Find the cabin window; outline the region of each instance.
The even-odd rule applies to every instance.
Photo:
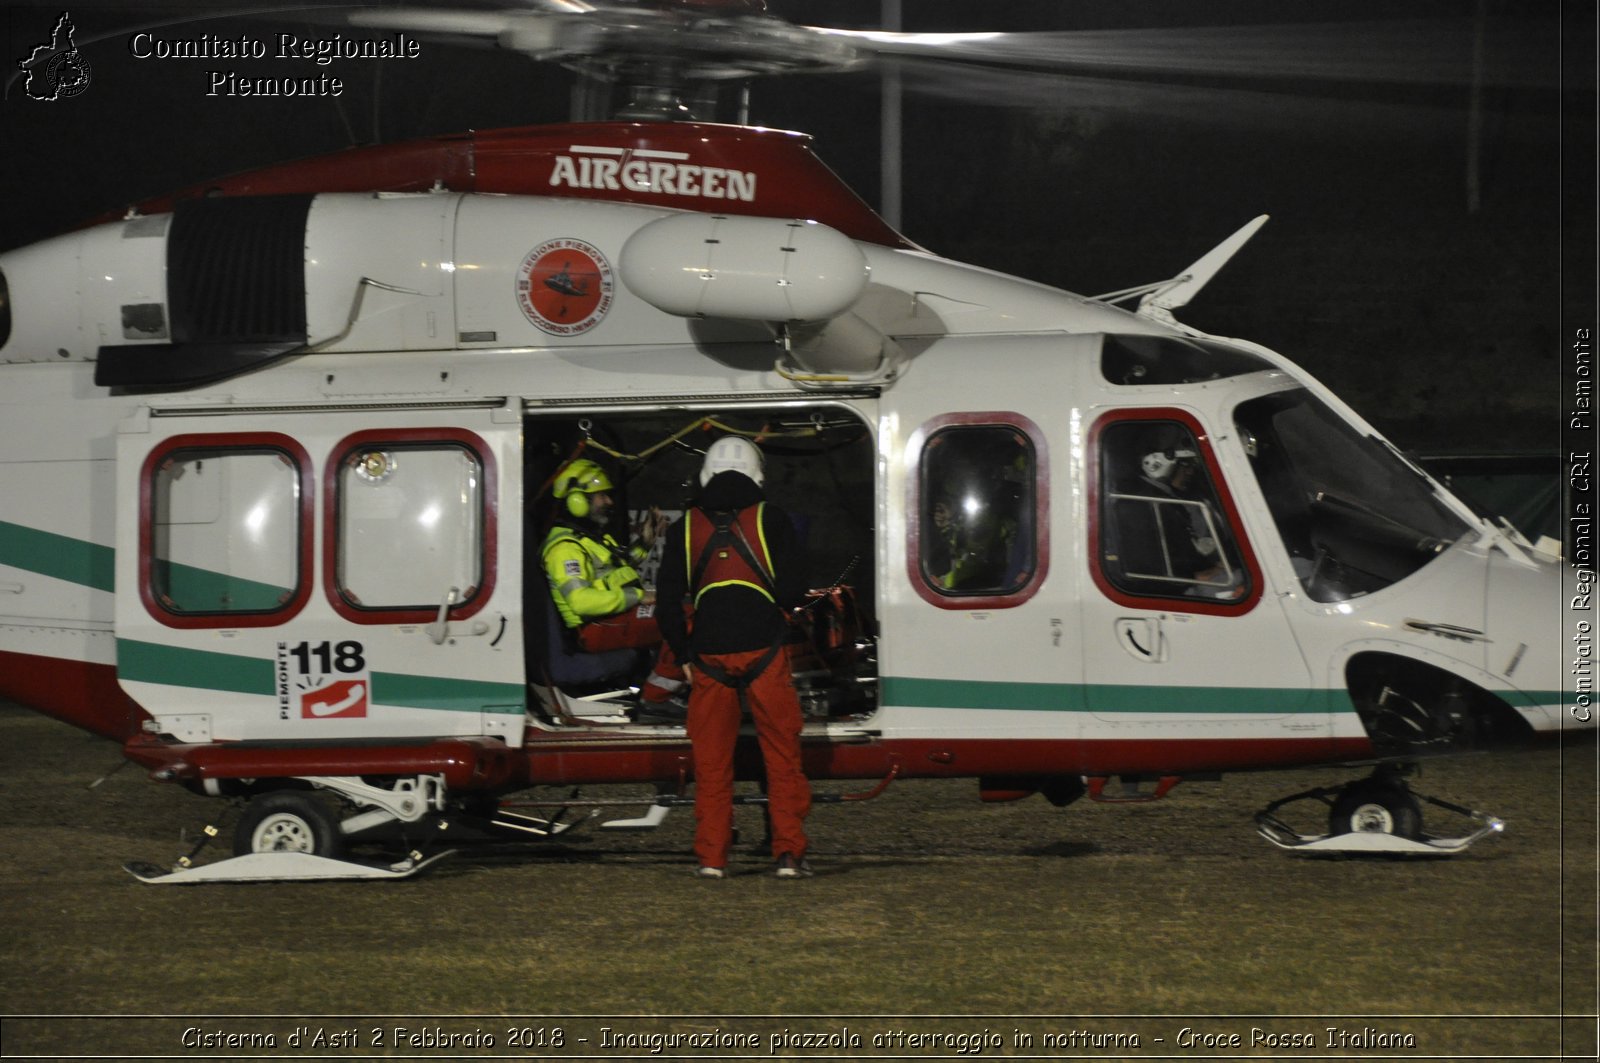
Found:
[[[1177,599],[1228,605],[1245,602],[1252,593],[1252,580],[1229,522],[1208,455],[1191,427],[1183,421],[1141,418],[1107,424],[1098,433],[1096,540],[1099,574],[1118,592],[1133,598]]]
[[[333,565],[338,599],[353,610],[435,612],[448,599],[453,607],[473,602],[483,589],[485,568],[486,466],[477,449],[463,442],[417,442],[371,437],[341,451],[335,472],[336,528]]]
[[[932,432],[920,456],[917,481],[919,506],[915,554],[922,585],[955,607],[973,607],[972,599],[986,599],[996,606],[1030,586],[1039,570],[1037,539],[1037,455],[1033,440],[1021,428],[1008,425],[954,425]]]
[[[251,615],[266,616],[289,610],[301,596],[306,567],[302,547],[306,527],[301,466],[288,450],[273,446],[235,447],[184,446],[159,455],[150,465],[145,557],[148,595],[161,610],[182,617]]]

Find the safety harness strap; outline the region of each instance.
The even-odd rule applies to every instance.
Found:
[[[716,511],[704,514],[712,521],[713,530],[694,563],[688,584],[692,604],[696,604],[706,591],[719,586],[737,585],[748,586],[762,593],[777,609],[777,588],[771,572],[757,557],[739,521],[740,512]],[[731,675],[723,669],[702,659],[693,649],[692,631],[690,638],[691,662],[715,681],[737,693],[742,712],[748,712],[748,687],[773,663],[787,638],[787,626],[781,626],[774,641],[750,667],[738,675]],[[706,571],[717,549],[729,545],[760,582],[759,586],[746,580],[722,580],[702,587]],[[686,550],[692,549],[692,521],[694,510],[686,517],[685,538]],[[757,528],[764,517],[764,502],[756,507]]]
[[[759,559],[744,530],[741,518],[745,511],[701,511],[712,522],[712,530],[697,559],[692,556],[694,536],[693,509],[686,520],[685,537],[686,557],[689,561],[691,604],[696,604],[708,590],[733,585],[750,587],[777,605],[777,591],[769,566],[771,562]],[[726,560],[727,555],[720,551],[729,546],[759,583],[743,578],[736,571],[731,577],[725,572],[718,572],[719,578],[705,584],[707,570],[713,562]],[[765,502],[754,507],[757,532],[763,536],[762,555],[766,555],[763,526]]]

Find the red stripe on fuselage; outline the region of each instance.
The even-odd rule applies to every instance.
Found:
[[[1366,738],[1311,739],[1040,740],[1034,739],[956,740],[919,739],[860,742],[803,741],[802,754],[807,775],[815,779],[880,779],[897,767],[902,778],[925,777],[1127,775],[1194,774],[1287,768],[1368,759],[1374,752]],[[523,753],[528,762],[527,778],[533,783],[566,785],[671,780],[689,772],[688,740],[625,744],[610,736],[530,732]],[[760,755],[753,738],[745,737],[738,748],[737,766],[740,779],[760,778]]]
[[[114,666],[35,655],[0,651],[0,697],[99,735],[121,742],[140,732],[148,714],[119,687]]]
[[[152,771],[163,770],[180,779],[273,778],[309,775],[404,775],[445,771],[454,791],[511,791],[527,786],[692,781],[690,745],[684,736],[630,737],[610,732],[530,732],[522,750],[508,749],[492,739],[379,740],[370,744],[328,745],[282,743],[185,745],[142,735],[125,745],[125,754]],[[1372,747],[1364,740],[1175,740],[1157,741],[935,740],[834,742],[815,739],[802,743],[807,776],[815,780],[881,779],[895,771],[899,778],[1036,777],[1095,775],[1176,775],[1273,769],[1368,758]],[[761,778],[760,753],[753,738],[744,738],[735,754],[738,777],[746,781]]]

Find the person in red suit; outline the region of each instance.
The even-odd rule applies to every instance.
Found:
[[[801,761],[800,734],[803,721],[786,645],[789,612],[803,601],[807,584],[803,558],[790,516],[764,499],[762,454],[750,440],[726,435],[708,449],[700,475],[701,491],[696,505],[669,529],[658,579],[659,624],[678,661],[690,662],[691,686],[687,725],[695,777],[696,854],[701,878],[723,879],[732,842],[734,751],[743,712],[753,717],[765,768],[775,874],[786,879],[810,875],[804,821],[812,802]]]

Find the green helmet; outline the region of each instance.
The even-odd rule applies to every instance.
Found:
[[[589,495],[612,490],[614,485],[609,476],[601,466],[592,460],[580,458],[569,463],[559,471],[554,482],[554,497],[565,500],[567,510],[572,516],[580,518],[587,517],[590,511]]]

